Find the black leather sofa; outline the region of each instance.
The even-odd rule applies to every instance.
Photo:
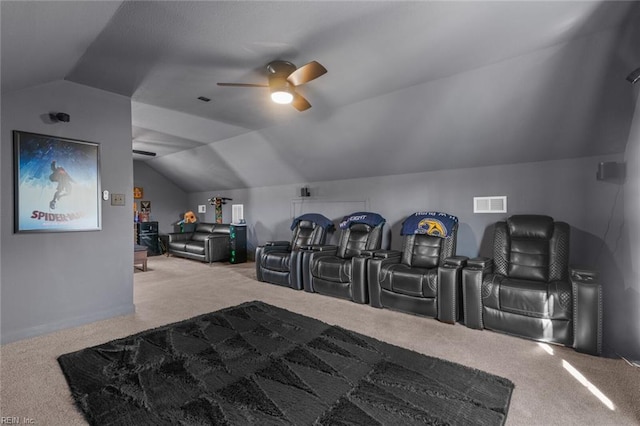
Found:
[[[565,222],[555,222],[550,216],[534,215],[513,215],[506,221],[496,223],[494,238],[494,257],[470,259],[463,273],[463,294],[465,323],[469,327],[479,329],[485,328],[540,341],[560,344],[573,347],[579,351],[597,355],[602,351],[602,292],[595,271],[570,269],[568,264],[570,227]]]
[[[170,233],[167,250],[169,254],[210,263],[217,261],[224,261],[229,259],[230,247],[230,224],[221,224],[197,222],[193,232],[175,233]]]
[[[369,302],[367,278],[367,262],[375,250],[380,250],[382,242],[382,232],[385,221],[379,214],[368,212],[357,212],[345,217],[340,225],[341,231],[338,245],[313,246],[308,248],[303,255],[303,286],[305,291],[318,293],[351,300],[357,303],[365,304]]]
[[[454,324],[459,319],[462,308],[461,274],[468,258],[461,256],[455,256],[457,237],[458,221],[456,217],[442,213],[426,213],[418,212],[408,217],[403,224],[402,234],[403,242],[402,251],[388,250],[377,251],[369,261],[368,278],[370,305],[379,308],[388,308],[409,313],[437,318],[441,321]],[[445,222],[449,227],[442,226]]]
[[[255,256],[256,278],[261,281],[288,287],[299,290],[303,289],[302,278],[302,255],[300,249],[305,246],[316,245],[324,245],[327,235],[334,227],[332,221],[320,214],[304,214],[294,219],[292,225],[293,236],[291,241],[270,241],[256,248]]]

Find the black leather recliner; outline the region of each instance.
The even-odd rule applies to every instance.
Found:
[[[486,328],[540,341],[562,344],[590,354],[600,354],[602,346],[602,292],[595,272],[575,269],[570,270],[568,265],[570,228],[565,222],[555,222],[550,216],[534,215],[513,215],[507,221],[496,223],[494,238],[494,259],[478,258],[469,260],[467,267],[463,271],[463,293],[465,322],[468,327],[480,329]]]
[[[367,260],[373,255],[373,251],[381,249],[382,240],[382,232],[385,221],[379,214],[368,212],[357,212],[345,217],[340,224],[341,232],[338,245],[322,246],[312,246],[303,254],[303,284],[305,291],[317,293],[347,299],[363,304],[368,303],[367,266]]]
[[[324,245],[328,234],[334,226],[331,220],[320,214],[305,214],[294,219],[292,226],[293,236],[291,241],[271,241],[257,247],[255,255],[256,276],[259,281],[285,286],[299,290],[303,288],[301,263],[302,259],[300,248],[312,245]]]
[[[389,250],[377,251],[369,262],[368,271],[369,297],[371,306],[381,308],[389,308],[409,313],[432,317],[448,323],[456,323],[462,310],[461,273],[468,257],[455,256],[458,222],[458,218],[442,213],[423,213],[419,212],[408,217],[403,224],[403,246],[402,251]]]

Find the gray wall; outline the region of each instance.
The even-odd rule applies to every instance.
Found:
[[[0,251],[1,339],[3,343],[109,317],[133,312],[132,219],[131,105],[128,98],[65,81],[51,83],[2,95],[1,127],[0,185],[2,189],[0,200]],[[13,202],[12,129],[84,140],[100,143],[101,167],[101,187],[113,193],[126,193],[126,207],[114,207],[102,200],[102,231],[88,232],[13,234]],[[71,115],[70,123],[48,123],[47,113],[63,111]]]
[[[486,227],[510,214],[533,213],[547,214],[570,223],[577,232],[574,238],[581,239],[582,230],[590,234],[603,235],[606,227],[604,220],[609,213],[616,194],[617,186],[597,181],[595,177],[598,162],[618,159],[622,156],[604,156],[573,159],[419,173],[368,178],[318,182],[309,185],[312,197],[299,199],[299,188],[304,184],[193,193],[187,198],[191,207],[216,194],[233,198],[223,209],[224,222],[231,221],[231,204],[243,204],[252,246],[273,239],[289,239],[290,233],[289,226],[294,215],[302,211],[318,211],[337,221],[357,208],[362,207],[381,213],[390,225],[390,241],[392,248],[400,248],[399,234],[401,223],[407,215],[419,210],[439,210],[458,215],[460,223],[457,253],[468,256],[491,255],[490,247],[484,245]],[[473,214],[473,196],[507,195],[508,199],[508,214]],[[587,254],[593,263],[596,255],[579,244],[574,244],[574,255],[577,260]],[[208,209],[204,220],[213,220],[213,211]]]
[[[616,349],[619,355],[635,360],[640,364],[640,98],[636,96],[640,91],[640,84],[636,84],[635,90],[636,98],[636,105],[634,119],[628,141],[625,157],[627,168],[627,176],[624,186],[620,188],[620,192],[614,213],[615,219],[605,240],[606,245],[598,264],[603,269],[603,281],[606,286],[604,305],[609,324],[605,323],[605,328],[610,332],[609,338],[616,342]]]
[[[149,166],[145,161],[133,161],[133,178],[134,186],[143,188],[143,199],[137,200],[139,209],[141,200],[151,201],[151,211],[150,220],[154,221],[158,221],[159,233],[169,233],[174,231],[173,225],[184,217],[184,213],[188,210],[187,205],[187,194],[172,182]],[[197,206],[193,210],[197,215]]]
[[[401,249],[399,233],[403,219],[414,211],[433,210],[448,212],[459,217],[458,254],[474,257],[478,255],[492,256],[492,224],[510,215],[527,213],[546,214],[571,225],[571,265],[603,268],[609,255],[603,243],[603,235],[614,240],[618,233],[621,214],[618,209],[620,202],[617,184],[595,180],[598,162],[621,160],[621,155],[604,156],[441,171],[358,179],[318,182],[309,185],[312,197],[304,199],[299,198],[299,188],[304,184],[193,193],[189,195],[189,205],[196,205],[214,194],[234,198],[223,208],[224,222],[231,221],[231,204],[243,204],[248,227],[250,253],[259,244],[269,240],[290,239],[289,226],[293,217],[302,211],[318,211],[337,221],[360,206],[382,214],[390,225],[387,240],[393,249]],[[636,316],[636,311],[618,312],[615,306],[609,305],[605,312],[605,343],[608,353],[627,351],[640,360],[640,355],[615,331],[627,323],[628,316]],[[507,195],[508,199],[508,214],[473,214],[473,196]],[[625,297],[620,291],[620,285],[605,282],[605,300],[614,301]],[[205,220],[213,220],[213,213],[208,211]],[[610,272],[603,279],[613,279]]]

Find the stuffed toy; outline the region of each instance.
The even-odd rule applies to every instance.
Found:
[[[193,211],[189,211],[184,214],[184,223],[193,223],[197,222],[197,218]]]

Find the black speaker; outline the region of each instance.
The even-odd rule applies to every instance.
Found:
[[[626,170],[625,163],[611,162],[600,162],[598,165],[597,174],[596,176],[598,180],[605,181],[603,180],[614,181],[621,181],[625,179]]]
[[[626,78],[630,83],[634,84],[640,81],[640,68],[637,68],[629,74]]]
[[[58,113],[50,113],[49,116],[52,121],[69,122],[70,120],[70,115],[65,113],[60,112]]]

